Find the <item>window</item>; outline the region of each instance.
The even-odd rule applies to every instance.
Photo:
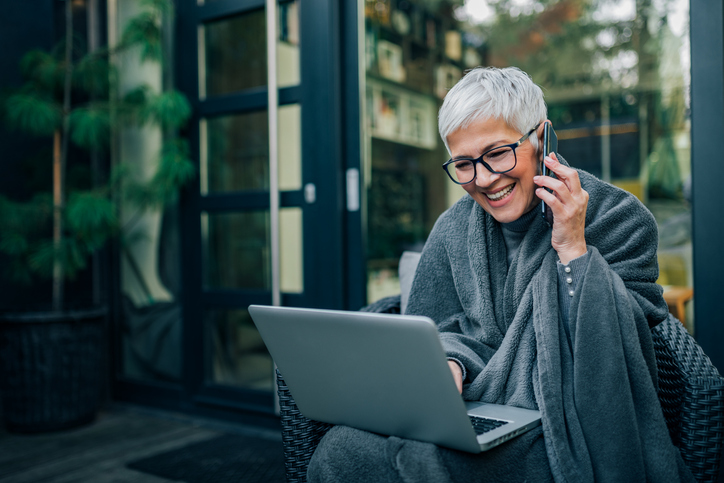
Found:
[[[437,216],[465,193],[446,179],[440,166],[448,156],[437,134],[436,114],[447,90],[470,68],[477,66],[518,66],[543,88],[549,114],[558,135],[560,153],[575,167],[581,168],[634,194],[652,211],[659,225],[659,282],[673,297],[676,287],[692,288],[690,182],[689,14],[687,1],[637,2],[633,0],[602,0],[597,2],[516,0],[508,1],[468,0],[464,2],[365,0],[365,54],[366,82],[365,117],[367,212],[367,282],[368,302],[398,292],[397,261],[404,250],[421,248]],[[693,328],[693,313],[689,305],[687,313],[678,315]]]

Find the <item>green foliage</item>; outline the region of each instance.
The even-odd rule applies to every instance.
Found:
[[[52,215],[52,200],[45,194],[38,194],[31,202],[25,203],[14,202],[0,195],[0,219],[3,224],[3,230],[0,230],[0,252],[8,256],[9,263],[4,269],[11,279],[23,283],[29,283],[33,277],[28,261],[29,257],[33,254],[37,247],[38,240],[42,240],[47,231]]]
[[[89,253],[101,248],[107,238],[117,233],[118,227],[118,222],[116,206],[103,191],[74,192],[69,199],[66,211],[66,226],[69,232],[74,234],[74,237]]]
[[[31,270],[43,277],[49,277],[53,275],[53,268],[58,261],[64,270],[65,277],[71,280],[75,278],[78,272],[86,268],[88,257],[91,253],[76,239],[67,237],[62,239],[60,243],[56,243],[52,240],[44,240],[38,243],[36,248],[28,257],[28,265]]]
[[[85,55],[78,63],[73,70],[74,84],[88,95],[92,97],[108,97],[111,86],[116,80],[116,72],[114,67],[110,64],[106,55],[96,54]]]
[[[175,201],[179,186],[184,186],[190,182],[195,176],[196,172],[194,164],[190,158],[189,147],[185,140],[179,139],[172,143],[167,143],[162,150],[159,168],[154,177],[151,183],[160,195],[159,200],[160,204],[166,204]]]
[[[151,10],[147,10],[129,21],[122,35],[121,44],[124,48],[135,46],[140,48],[140,56],[143,61],[162,61],[162,32],[160,26],[160,16],[159,12]]]
[[[157,170],[150,180],[139,182],[132,166],[122,163],[114,168],[108,182],[89,189],[89,181],[74,185],[71,172],[88,171],[89,167],[78,160],[68,165],[68,176],[64,180],[65,204],[55,207],[50,193],[38,193],[31,201],[19,202],[0,196],[0,252],[7,256],[8,262],[3,268],[9,277],[20,282],[31,282],[34,275],[58,278],[57,268],[61,267],[62,277],[71,279],[87,266],[89,257],[114,236],[128,243],[119,218],[120,206],[134,205],[140,214],[145,210],[160,208],[175,201],[180,188],[196,175],[186,142],[177,138],[176,131],[186,123],[191,113],[190,104],[182,94],[172,90],[158,93],[143,84],[131,89],[123,96],[118,95],[118,74],[110,56],[125,51],[146,61],[163,61],[162,17],[173,12],[170,0],[140,0],[143,11],[126,24],[119,46],[71,57],[72,63],[65,62],[64,41],[48,52],[36,50],[25,54],[19,66],[25,80],[25,85],[0,100],[4,120],[9,127],[38,136],[50,137],[59,133],[79,147],[108,157],[108,147],[114,131],[124,126],[155,125],[164,132],[164,144],[157,158]],[[43,152],[43,177],[53,179],[52,152]],[[63,97],[67,68],[72,70],[71,99]],[[60,239],[53,239],[55,212],[60,215]],[[64,113],[63,104],[70,99],[70,110]],[[77,42],[73,42],[75,52],[81,52]]]
[[[158,208],[175,201],[180,187],[185,185],[194,178],[196,171],[194,164],[190,158],[188,146],[185,140],[178,139],[173,142],[166,143],[161,152],[158,167],[153,177],[147,182],[138,182],[133,179],[132,168],[129,164],[123,164],[116,167],[112,175],[112,183],[119,185],[124,199],[138,208],[144,210]]]
[[[51,92],[59,88],[62,84],[64,76],[64,67],[63,63],[50,53],[38,50],[33,50],[24,55],[21,61],[21,71],[23,75],[27,80],[36,85],[37,88]]]
[[[550,86],[561,92],[568,92],[572,89],[609,84],[613,82],[621,83],[624,78],[636,78],[636,67],[621,61],[620,55],[636,55],[636,33],[642,30],[635,20],[607,20],[599,13],[611,11],[615,3],[611,0],[543,0],[525,5],[515,0],[500,0],[490,4],[495,13],[490,23],[480,27],[480,32],[486,41],[491,63],[495,65],[515,65],[529,74],[538,84]]]
[[[95,103],[84,107],[76,109],[70,113],[71,139],[79,146],[88,149],[100,149],[107,146],[110,138],[111,126],[110,114],[108,106],[100,103]]]
[[[191,107],[188,101],[184,95],[175,90],[171,90],[158,95],[146,96],[146,103],[140,110],[140,119],[142,123],[150,121],[156,122],[165,128],[177,128],[185,124],[190,116],[191,112]]]
[[[41,136],[48,135],[52,135],[55,130],[60,128],[63,116],[62,108],[48,96],[42,93],[30,92],[22,92],[9,96],[5,103],[6,117],[9,127],[17,129]]]

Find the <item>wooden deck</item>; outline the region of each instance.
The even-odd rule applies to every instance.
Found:
[[[102,413],[93,424],[77,429],[39,435],[16,435],[0,430],[0,482],[5,483],[131,483],[161,483],[173,481],[133,470],[126,467],[129,462],[175,449],[224,434],[236,433],[280,440],[280,435],[273,431],[187,418],[183,416],[127,406],[115,405]]]

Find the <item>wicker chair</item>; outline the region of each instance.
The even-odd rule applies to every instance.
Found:
[[[677,320],[671,316],[652,330],[658,367],[659,397],[672,440],[679,449],[685,462],[698,482],[718,482],[724,447],[724,381],[700,347]],[[299,411],[281,375],[277,373],[287,483],[306,483],[306,472],[309,461],[319,441],[332,425],[307,419]],[[384,299],[362,309],[371,312],[399,313],[399,296]]]

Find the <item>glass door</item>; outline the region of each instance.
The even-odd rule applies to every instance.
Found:
[[[342,204],[340,137],[334,134],[340,129],[339,68],[329,47],[338,44],[338,24],[321,19],[336,17],[334,0],[184,0],[177,3],[175,74],[177,87],[191,100],[193,112],[188,131],[192,159],[197,160],[198,180],[183,192],[178,206],[181,283],[177,319],[183,322],[176,333],[176,361],[172,377],[161,377],[129,367],[124,382],[132,400],[175,407],[187,412],[226,417],[257,424],[277,425],[274,406],[274,365],[247,311],[250,304],[278,304],[294,306],[340,308],[343,302]]]
[[[203,383],[212,387],[242,389],[259,396],[270,395],[273,389],[273,363],[250,318],[246,306],[252,303],[269,303],[276,276],[280,276],[281,288],[287,296],[304,293],[302,245],[303,207],[299,196],[281,208],[272,206],[270,195],[273,189],[282,189],[287,194],[299,194],[301,190],[301,100],[285,91],[283,107],[272,106],[281,122],[274,124],[265,90],[272,89],[277,79],[268,80],[267,31],[267,11],[252,5],[249,9],[226,10],[223,16],[210,15],[198,24],[198,83],[199,115],[198,124],[199,186],[200,272],[202,336],[205,341]],[[277,55],[281,50],[288,61],[279,63],[283,87],[299,86],[299,2],[291,1],[280,5],[275,13],[282,21],[276,40]],[[278,132],[280,125],[286,130],[282,150],[284,179],[272,179],[270,138]],[[274,255],[272,225],[275,221],[284,239],[284,263],[278,274],[274,274],[272,262]]]

